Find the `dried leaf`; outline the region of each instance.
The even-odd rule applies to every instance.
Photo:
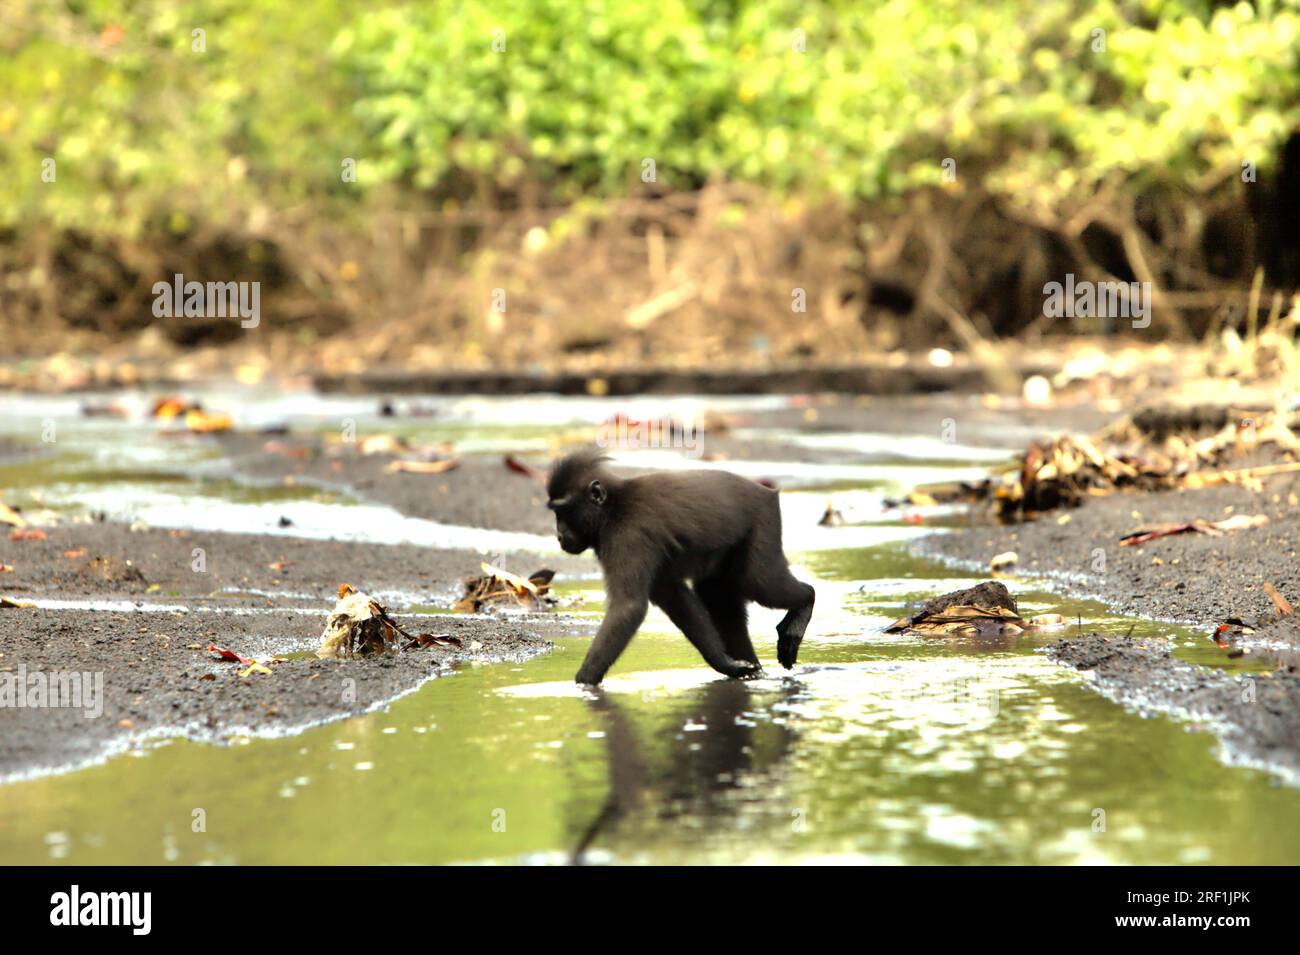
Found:
[[[398,459],[388,463],[387,471],[394,473],[400,472],[424,474],[437,474],[456,469],[460,464],[459,459],[447,459],[435,461],[415,461]]]
[[[227,431],[233,429],[233,421],[230,416],[222,413],[209,412],[199,408],[193,408],[185,412],[184,422],[187,429],[192,432],[199,433],[213,433]]]
[[[512,455],[506,455],[503,460],[504,465],[509,470],[540,481],[544,481],[546,477],[545,472],[523,461]]]
[[[407,650],[427,648],[433,646],[446,646],[459,648],[463,646],[463,642],[459,638],[449,635],[435,635],[423,633],[411,638],[402,648]]]
[[[217,654],[217,659],[226,662],[234,662],[249,665],[255,662],[252,658],[247,658],[242,656],[227,648],[222,647],[215,644],[209,644],[206,649]]]
[[[1204,533],[1213,536],[1220,536],[1226,532],[1263,526],[1270,522],[1266,514],[1257,515],[1238,515],[1222,520],[1212,522],[1198,519],[1190,522],[1173,522],[1151,525],[1125,535],[1120,540],[1121,546],[1138,546],[1159,538],[1186,533]]]
[[[508,584],[521,592],[526,591],[534,595],[538,595],[538,587],[529,579],[523,578],[503,569],[495,567],[483,561],[480,566],[486,576],[495,578]]]
[[[1274,586],[1266,581],[1263,585],[1265,591],[1273,602],[1279,613],[1283,616],[1289,616],[1293,614],[1294,610],[1292,606],[1286,598],[1280,594]]]

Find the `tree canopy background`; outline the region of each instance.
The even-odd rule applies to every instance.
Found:
[[[1224,4],[1195,0],[885,0],[706,0],[633,5],[612,0],[461,0],[452,3],[8,0],[0,15],[0,326],[18,352],[127,340],[154,325],[148,288],[177,271],[196,278],[262,280],[272,306],[262,337],[321,344],[328,361],[520,363],[556,356],[685,357],[694,346],[726,346],[737,360],[849,356],[871,348],[1097,328],[1042,327],[1042,283],[1062,275],[1152,281],[1158,289],[1156,334],[1195,335],[1243,317],[1240,302],[1258,273],[1267,290],[1292,291],[1300,279],[1297,198],[1300,171],[1300,0]],[[238,327],[166,322],[160,337],[179,347],[240,338]],[[807,291],[807,320],[791,322],[791,289]]]

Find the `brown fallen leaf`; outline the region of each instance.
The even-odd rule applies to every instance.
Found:
[[[37,528],[28,528],[25,527],[13,530],[8,537],[12,541],[36,541],[48,539],[45,531]]]
[[[87,552],[85,548],[80,548],[82,549],[63,551],[62,557],[71,559],[80,558],[86,556]]]
[[[171,420],[183,414],[191,408],[198,406],[191,405],[189,401],[179,396],[162,396],[154,402],[150,413],[152,417],[164,420]]]
[[[1269,465],[1235,470],[1195,472],[1186,476],[1183,482],[1185,487],[1194,489],[1228,483],[1252,482],[1264,477],[1300,471],[1300,461],[1283,464]]]
[[[1125,535],[1120,540],[1121,546],[1137,546],[1159,538],[1186,533],[1201,533],[1218,536],[1231,531],[1263,526],[1269,523],[1268,515],[1258,515],[1238,515],[1222,520],[1212,522],[1198,519],[1190,522],[1174,522],[1151,525]]]
[[[1279,613],[1283,616],[1289,616],[1294,613],[1294,609],[1287,599],[1278,592],[1276,588],[1269,582],[1265,582],[1263,585],[1265,591],[1273,602]]]
[[[405,438],[390,434],[379,434],[369,436],[360,440],[357,445],[358,451],[363,455],[386,454],[398,454],[409,450],[410,444]]]
[[[187,430],[197,433],[213,433],[227,431],[233,429],[233,420],[228,414],[211,412],[198,408],[193,408],[185,412],[184,423]]]
[[[425,633],[412,637],[402,648],[406,650],[423,649],[432,646],[449,646],[459,648],[463,646],[463,642],[459,638],[449,635],[435,635]]]
[[[247,658],[242,656],[227,648],[222,647],[215,644],[209,644],[206,649],[217,654],[217,659],[227,662],[237,662],[245,665],[249,665],[255,662],[252,658]]]
[[[527,463],[512,455],[506,455],[503,460],[505,467],[510,471],[541,481],[545,481],[546,477],[545,472]]]
[[[386,470],[392,473],[401,472],[423,474],[439,474],[459,468],[460,460],[455,458],[433,461],[416,461],[399,459],[389,463]]]
[[[312,456],[314,450],[307,446],[293,446],[277,440],[269,440],[263,446],[263,452],[299,459],[305,459]]]

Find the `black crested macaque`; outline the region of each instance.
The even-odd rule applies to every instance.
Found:
[[[661,608],[715,670],[735,678],[754,676],[762,670],[748,634],[746,602],[789,611],[777,626],[779,662],[788,669],[793,666],[814,606],[815,589],[792,576],[782,548],[778,492],[739,476],[716,470],[620,477],[607,470],[606,457],[592,449],[570,454],[556,463],[548,479],[548,507],[555,513],[559,544],[571,555],[593,548],[603,569],[607,596],[607,613],[576,677],[577,683],[598,685],[643,622],[650,602]]]

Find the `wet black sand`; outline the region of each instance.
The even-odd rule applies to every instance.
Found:
[[[394,615],[404,629],[459,637],[464,648],[433,648],[352,660],[319,660],[309,655],[318,645],[326,613],[321,609],[280,612],[103,612],[33,609],[1,610],[5,635],[0,676],[27,677],[72,672],[87,674],[85,689],[102,679],[102,694],[94,708],[84,689],[80,707],[5,708],[0,779],[51,771],[105,758],[155,735],[177,735],[217,742],[233,736],[279,734],[370,710],[470,661],[524,660],[551,649],[548,633],[582,632],[586,624],[563,616],[470,617]],[[245,656],[299,654],[296,658],[267,666],[271,673],[240,676],[243,664],[219,661],[206,648],[212,642]]]

